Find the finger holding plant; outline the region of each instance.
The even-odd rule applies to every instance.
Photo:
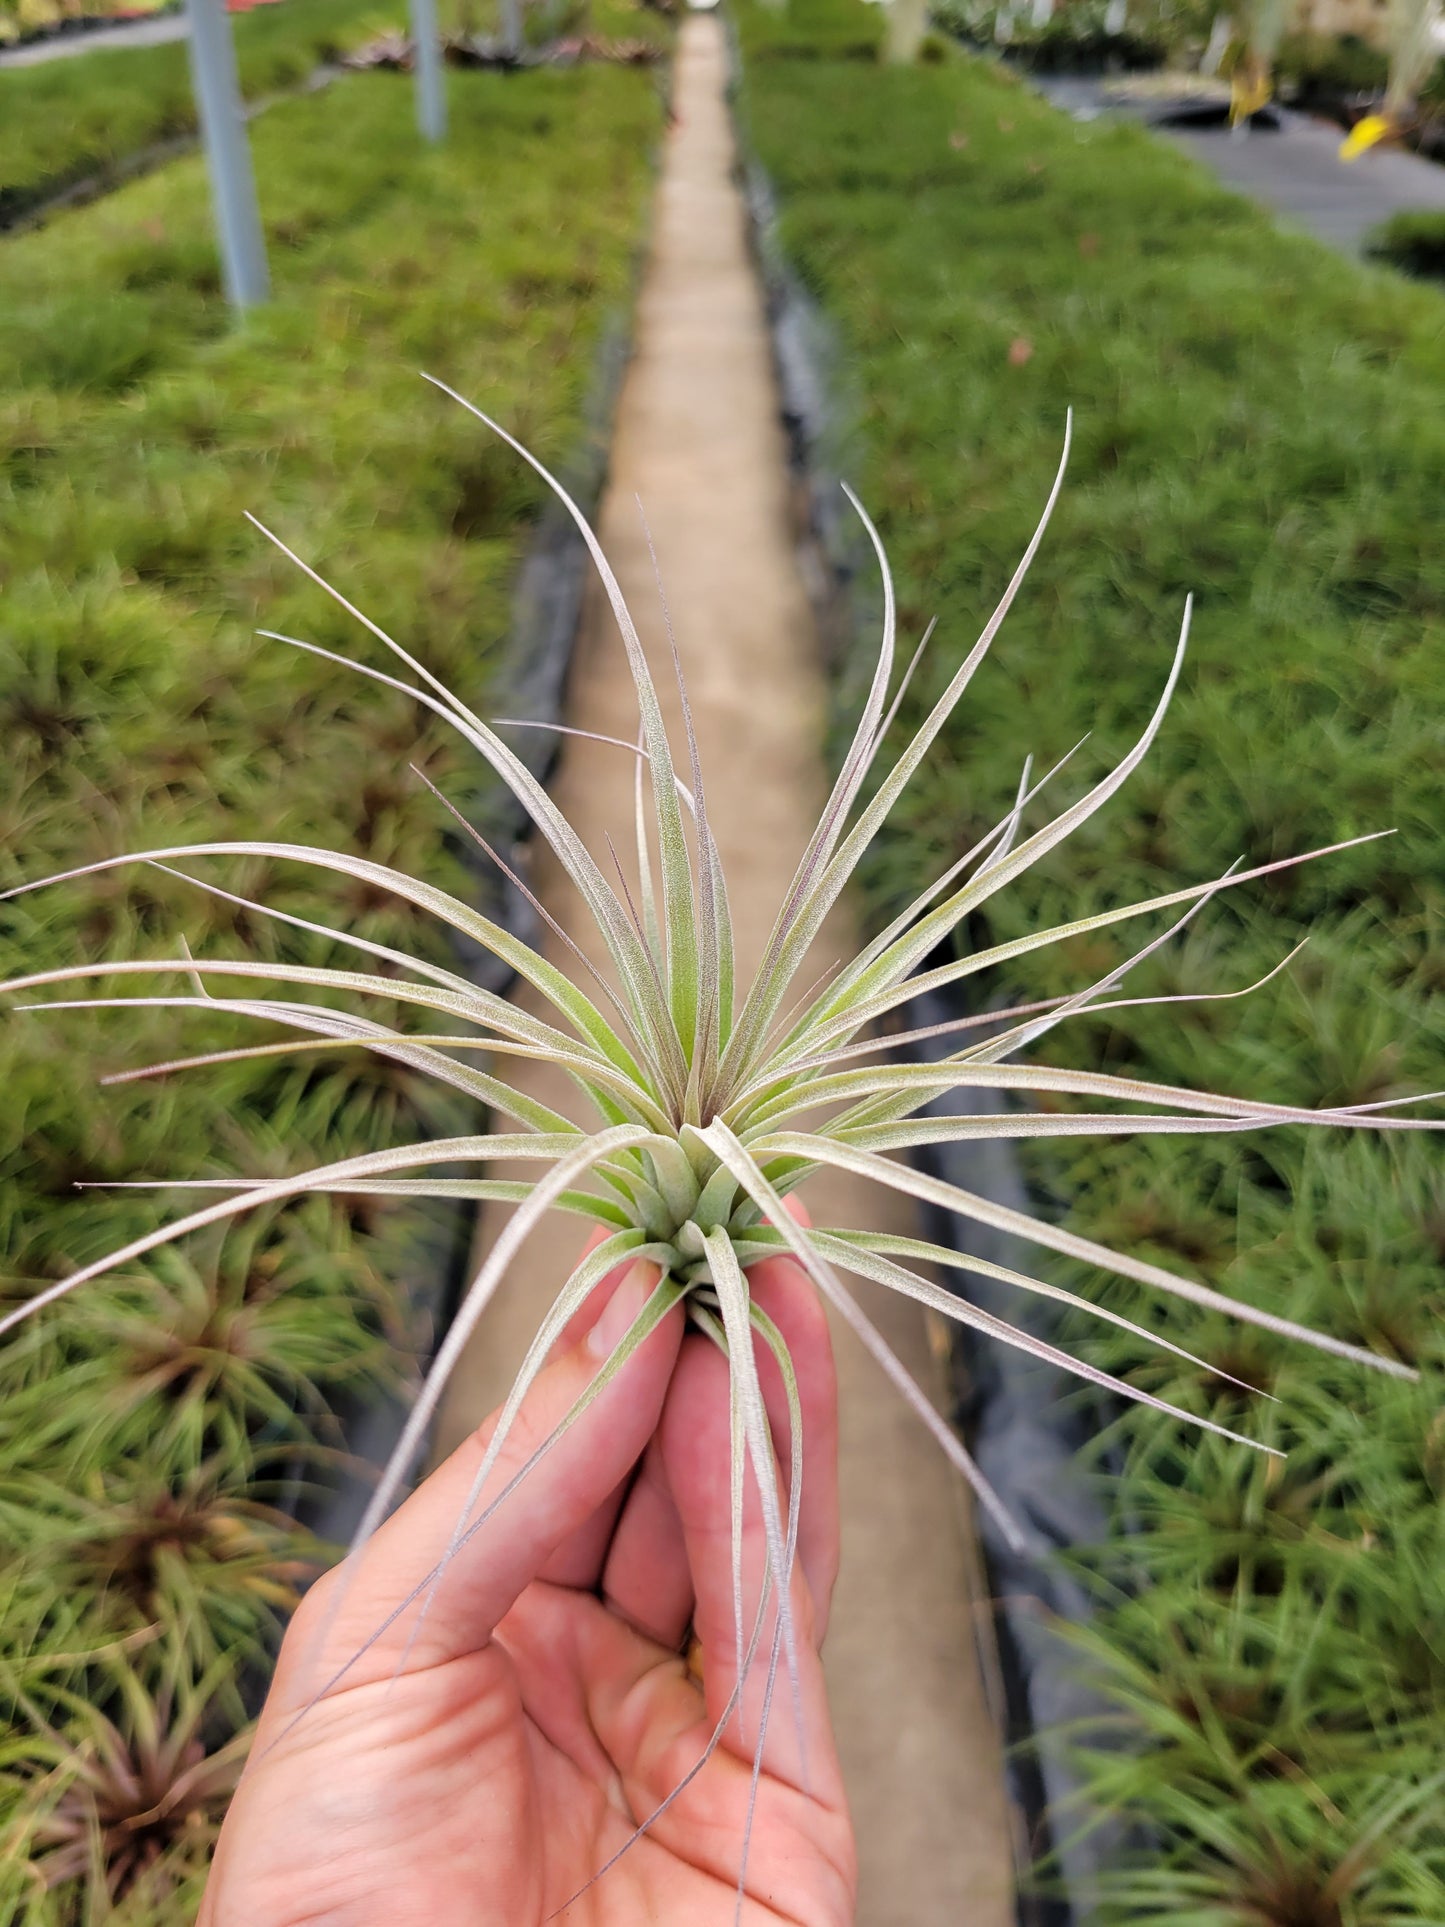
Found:
[[[639,706],[634,877],[600,861],[500,734],[295,555],[291,557],[402,665],[399,676],[290,638],[276,638],[402,692],[448,724],[513,789],[585,904],[606,962],[601,968],[572,946],[575,976],[428,880],[343,852],[272,842],[211,842],[109,859],[70,876],[139,861],[169,865],[228,855],[313,866],[383,889],[504,961],[542,1000],[541,1018],[431,962],[295,916],[284,918],[379,963],[381,970],[197,957],[51,970],[1,987],[13,994],[111,975],[161,981],[138,998],[66,1000],[43,1008],[146,1006],[232,1015],[282,1031],[283,1038],[142,1068],[168,1074],[257,1053],[369,1052],[482,1102],[497,1124],[487,1131],[375,1151],[276,1180],[234,1183],[215,1201],[46,1287],[0,1329],[185,1233],[308,1193],[510,1201],[516,1208],[482,1264],[443,1343],[361,1525],[352,1570],[366,1574],[453,1367],[530,1230],[552,1209],[588,1220],[597,1235],[544,1317],[513,1390],[464,1481],[450,1473],[447,1517],[426,1500],[431,1562],[366,1626],[355,1602],[384,1603],[369,1581],[340,1590],[324,1665],[310,1683],[312,1719],[407,1628],[397,1665],[434,1639],[455,1568],[474,1572],[503,1505],[545,1534],[547,1482],[601,1431],[619,1375],[639,1373],[690,1330],[679,1373],[700,1344],[726,1365],[726,1472],[731,1598],[726,1639],[708,1635],[709,1709],[722,1733],[737,1710],[714,1705],[713,1681],[729,1656],[749,1743],[766,1760],[774,1678],[782,1669],[795,1739],[807,1732],[812,1658],[794,1605],[810,1446],[787,1329],[769,1314],[758,1282],[785,1257],[862,1339],[1016,1546],[1029,1541],[859,1307],[841,1273],[871,1280],[1158,1411],[1250,1446],[1252,1441],[1116,1378],[940,1288],[919,1265],[969,1270],[1075,1304],[1140,1336],[1140,1326],[1040,1279],[918,1240],[800,1222],[783,1205],[817,1170],[836,1169],[1360,1364],[1409,1377],[1409,1368],[915,1171],[894,1152],[964,1137],[1231,1133],[1290,1125],[1387,1131],[1440,1128],[1386,1103],[1314,1110],[1012,1060],[1068,1017],[1126,1006],[1124,976],[1214,896],[1305,857],[1243,870],[935,964],[972,913],[1099,811],[1149,752],[1183,668],[1189,609],[1157,708],[1120,764],[1035,830],[1025,820],[1058,769],[1035,781],[1027,763],[1014,806],[914,903],[824,983],[809,986],[809,948],[888,814],[945,730],[1021,587],[1061,488],[1068,446],[1036,532],[997,609],[903,752],[879,774],[880,759],[913,665],[896,678],[893,598],[881,542],[855,500],[882,571],[886,601],[878,658],[851,744],[775,920],[754,981],[737,982],[729,905],[680,665],[673,650],[687,755],[680,772],[652,672],[617,582],[582,514],[539,463],[497,429],[560,495],[586,540],[613,608]],[[981,1040],[969,1041],[967,1018],[879,1042],[871,1029],[922,990],[949,986],[1028,951],[1168,910],[1183,916],[1102,979],[1050,1004],[993,1014]],[[622,1266],[653,1280],[608,1354],[537,1427],[535,1398],[556,1348]],[[542,1104],[507,1080],[512,1060],[545,1060],[568,1073],[576,1117]],[[932,1101],[961,1088],[1000,1094],[995,1109],[960,1119],[922,1115]],[[1090,1110],[1012,1109],[1009,1095],[1089,1099]],[[655,1431],[656,1411],[638,1436],[619,1432],[619,1480]],[[398,1029],[370,1014],[375,998],[412,1011],[416,1028]],[[500,1159],[537,1165],[535,1178],[503,1181],[483,1174]],[[775,1478],[779,1386],[787,1419],[787,1478]],[[906,1050],[956,1032],[943,1058],[911,1061]],[[497,1572],[499,1614],[518,1587]],[[744,1905],[747,1854],[732,1875]],[[277,914],[235,897],[249,915]]]
[[[385,1522],[361,1554],[314,1589],[288,1633],[253,1755],[223,1830],[201,1918],[204,1927],[350,1917],[526,1927],[559,1916],[603,1923],[773,1921],[840,1927],[854,1919],[853,1845],[817,1654],[837,1563],[836,1408],[826,1325],[805,1276],[786,1259],[754,1267],[754,1303],[799,1364],[796,1388],[776,1370],[762,1374],[769,1421],[784,1442],[800,1417],[810,1440],[809,1480],[797,1514],[792,1606],[800,1630],[798,1723],[774,1722],[762,1739],[776,1664],[739,1671],[735,1662],[729,1372],[723,1354],[672,1308],[620,1367],[608,1365],[656,1291],[655,1267],[620,1267],[601,1282],[532,1386],[494,1463],[486,1497],[512,1489],[534,1450],[590,1392],[595,1400],[510,1500],[490,1505],[442,1572],[435,1558],[496,1437],[496,1413]],[[744,1509],[739,1573],[743,1611],[762,1638],[776,1625],[766,1528],[754,1493]],[[707,1656],[699,1678],[679,1652],[692,1628]],[[431,1605],[419,1632],[403,1609],[426,1591]]]

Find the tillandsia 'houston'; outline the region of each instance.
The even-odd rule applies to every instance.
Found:
[[[195,1229],[310,1191],[507,1201],[516,1205],[449,1328],[359,1530],[369,1536],[394,1502],[423,1442],[447,1378],[517,1250],[546,1211],[574,1212],[601,1235],[543,1317],[450,1544],[407,1605],[419,1612],[446,1561],[517,1482],[480,1500],[522,1398],[569,1320],[603,1278],[624,1262],[649,1261],[659,1280],[599,1378],[528,1463],[533,1464],[677,1303],[729,1358],[739,1681],[767,1647],[767,1706],[779,1663],[793,1664],[787,1579],[795,1556],[803,1448],[796,1386],[781,1336],[749,1294],[749,1267],[789,1251],[889,1374],[1006,1533],[1018,1533],[959,1443],[864,1316],[841,1277],[852,1273],[1189,1423],[1223,1430],[1075,1360],[932,1283],[921,1264],[973,1271],[1058,1300],[1071,1294],[1024,1274],[907,1237],[796,1224],[782,1200],[830,1166],[1299,1341],[1405,1376],[1407,1368],[923,1175],[890,1153],[961,1138],[1235,1131],[1285,1124],[1422,1128],[1384,1105],[1313,1111],[1014,1061],[1022,1050],[1075,1012],[1120,1008],[1119,985],[1135,957],[1069,998],[879,1039],[872,1028],[915,996],[1062,939],[1182,907],[1186,918],[1218,891],[1284,867],[1274,862],[923,968],[964,918],[1100,810],[1149,750],[1181,673],[1189,615],[1154,714],[1119,765],[1043,826],[1024,833],[1030,807],[1049,781],[1024,772],[1013,807],[915,902],[823,982],[804,988],[800,970],[823,920],[968,687],[1022,583],[1062,484],[1067,448],[1037,529],[1002,601],[910,742],[884,774],[875,769],[913,666],[895,678],[893,601],[882,544],[855,500],[883,573],[884,614],[879,655],[851,743],[774,923],[753,983],[736,982],[729,905],[675,648],[687,764],[680,774],[651,671],[618,585],[581,513],[531,455],[504,437],[555,489],[581,528],[612,604],[638,701],[635,882],[609,876],[509,745],[416,659],[292,555],[407,671],[404,677],[278,636],[407,695],[446,721],[515,792],[586,904],[607,962],[604,970],[575,950],[575,980],[500,925],[424,880],[343,852],[272,842],[207,842],[112,858],[69,876],[129,863],[261,856],[338,872],[394,894],[498,957],[545,1000],[540,1019],[434,963],[292,916],[283,919],[378,960],[385,974],[183,954],[171,960],[81,965],[7,983],[10,994],[118,972],[184,980],[144,1003],[253,1019],[301,1036],[144,1068],[151,1075],[263,1052],[366,1050],[480,1099],[501,1128],[352,1157],[273,1182],[231,1182],[225,1196],[49,1286],[0,1323],[1,1330],[95,1278]],[[759,1492],[770,1566],[763,1604],[745,1627],[740,1576],[743,1499],[749,1476]],[[793,1419],[791,1468],[779,1492],[754,1343],[777,1356]],[[544,1059],[566,1070],[588,1115],[580,1120],[538,1103],[507,1082],[509,1059]],[[250,979],[358,1000],[360,1009],[269,993],[214,1001],[207,984]],[[930,1102],[959,1087],[1000,1095],[994,1112],[959,1118],[920,1115]],[[1008,1108],[1008,1094],[1081,1097],[1128,1108],[1048,1113]],[[398,1031],[365,1014],[368,996],[411,1007],[419,1027]],[[507,1182],[479,1174],[496,1159],[535,1161],[535,1181]],[[955,1031],[942,1061],[908,1061],[907,1048]],[[427,1175],[457,1164],[480,1167],[476,1176]],[[1105,1305],[1089,1313],[1140,1331]]]

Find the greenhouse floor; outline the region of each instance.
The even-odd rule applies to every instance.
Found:
[[[0,49],[0,66],[25,67],[96,51],[148,47],[187,39],[189,32],[189,17],[183,10],[81,32],[55,34],[8,49]]]
[[[1338,158],[1343,134],[1337,125],[1287,110],[1278,110],[1279,127],[1236,133],[1224,128],[1158,124],[1159,102],[1129,101],[1110,95],[1098,80],[1073,76],[1033,77],[1033,83],[1044,96],[1079,119],[1119,112],[1154,122],[1157,131],[1215,172],[1223,180],[1328,245],[1354,258],[1363,254],[1369,233],[1399,212],[1445,211],[1445,167],[1404,150],[1380,147],[1349,163]]]

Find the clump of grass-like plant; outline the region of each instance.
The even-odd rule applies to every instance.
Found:
[[[737,981],[729,905],[680,667],[673,652],[687,752],[679,770],[655,681],[621,592],[580,510],[515,441],[568,507],[587,541],[613,607],[638,702],[635,881],[606,870],[505,740],[408,651],[297,560],[406,670],[404,678],[289,637],[276,638],[402,692],[454,729],[515,792],[587,906],[606,964],[575,951],[575,980],[507,930],[425,879],[355,854],[271,841],[202,842],[105,859],[65,875],[224,856],[312,866],[387,892],[500,958],[540,995],[548,1014],[538,1018],[430,960],[233,895],[249,917],[274,917],[349,947],[381,966],[375,972],[194,955],[52,969],[0,986],[10,994],[119,974],[180,981],[140,998],[83,998],[82,1008],[146,1006],[254,1021],[295,1035],[139,1068],[164,1075],[244,1057],[363,1052],[486,1104],[496,1128],[352,1156],[283,1178],[232,1182],[226,1195],[49,1285],[0,1322],[0,1332],[96,1278],[190,1232],[311,1191],[399,1198],[499,1199],[516,1206],[462,1301],[359,1528],[368,1538],[396,1499],[455,1364],[529,1232],[549,1210],[574,1213],[600,1234],[544,1315],[447,1548],[405,1605],[420,1609],[443,1566],[676,1304],[727,1354],[732,1382],[733,1549],[740,1681],[758,1655],[767,1597],[750,1631],[741,1613],[742,1496],[750,1473],[763,1506],[774,1613],[764,1719],[779,1661],[793,1662],[788,1597],[805,1448],[787,1347],[748,1291],[751,1266],[789,1252],[887,1372],[1011,1539],[1022,1537],[966,1451],[865,1316],[842,1274],[872,1281],[1175,1419],[1245,1445],[1254,1443],[970,1305],[922,1275],[922,1264],[971,1271],[1074,1305],[1142,1343],[1151,1334],[1117,1312],[1018,1271],[910,1237],[795,1222],[783,1202],[818,1170],[837,1169],[1288,1339],[1407,1378],[1412,1368],[920,1173],[891,1154],[946,1140],[1258,1131],[1283,1124],[1407,1131],[1422,1122],[1394,1115],[1401,1098],[1320,1109],[1242,1099],[1137,1079],[1015,1061],[1034,1041],[1077,1012],[1120,1009],[1127,962],[1074,992],[971,1023],[966,1019],[879,1039],[874,1029],[921,989],[947,986],[1030,951],[1165,911],[1183,914],[1138,953],[1147,956],[1216,892],[1283,869],[1294,857],[1177,889],[930,967],[929,960],[971,914],[1098,811],[1138,767],[1159,730],[1183,667],[1189,612],[1154,712],[1120,764],[1035,830],[1025,820],[1046,784],[1026,762],[1014,806],[852,958],[809,987],[804,963],[826,916],[969,686],[1021,585],[1062,485],[1062,462],[1042,518],[998,607],[901,755],[881,774],[874,768],[913,667],[896,676],[892,593],[882,546],[860,507],[886,586],[881,647],[851,744],[774,923],[753,983]],[[610,1271],[639,1260],[656,1266],[659,1281],[600,1376],[502,1493],[481,1498],[524,1396],[567,1323]],[[784,1505],[776,1485],[754,1344],[776,1355],[792,1410],[792,1457]],[[510,1060],[543,1060],[568,1072],[579,1115],[550,1109],[507,1081]],[[922,1116],[930,1101],[961,1087],[999,1095],[996,1109],[967,1117]],[[366,1012],[371,997],[414,1009],[422,1027],[399,1031]],[[497,1159],[535,1162],[535,1180],[500,1180],[480,1174]],[[1087,1099],[1090,1109],[1012,1110],[1011,1097]],[[908,1050],[955,1032],[943,1060],[915,1061]],[[1205,1364],[1158,1335],[1151,1342],[1202,1371]],[[211,989],[234,980],[246,994],[220,999]]]
[[[122,1918],[135,1923],[181,1919],[190,1912],[185,1897],[210,1853],[252,1737],[246,1727],[217,1744],[210,1729],[224,1701],[223,1726],[236,1727],[242,1715],[229,1681],[235,1660],[225,1655],[199,1679],[192,1678],[179,1650],[164,1655],[157,1684],[148,1684],[120,1646],[98,1656],[85,1693],[68,1686],[18,1691],[17,1700],[31,1734],[11,1742],[11,1756],[17,1760],[15,1816],[0,1832],[4,1852],[0,1896],[42,1927],[75,1919],[64,1896],[80,1880],[91,1898],[86,1918]]]

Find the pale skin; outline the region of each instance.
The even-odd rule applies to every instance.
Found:
[[[765,1636],[720,1745],[670,1807],[600,1880],[587,1884],[697,1763],[736,1686],[727,1361],[674,1311],[446,1569],[420,1627],[410,1609],[313,1705],[315,1694],[433,1568],[449,1541],[495,1423],[489,1420],[415,1491],[354,1561],[313,1588],[288,1632],[252,1754],[217,1847],[199,1927],[531,1927],[556,1917],[572,1927],[731,1927],[769,1646]],[[804,1272],[780,1258],[750,1272],[752,1294],[786,1337],[798,1377],[805,1443],[798,1558],[792,1589],[802,1726],[782,1667],[768,1727],[746,1868],[742,1922],[844,1927],[854,1919],[856,1857],[818,1657],[838,1562],[836,1385],[824,1316]],[[572,1404],[644,1301],[656,1274],[643,1266],[607,1279],[568,1330],[524,1405],[486,1494],[497,1493]],[[766,1563],[761,1506],[749,1481],[744,1550],[746,1622],[751,1630]],[[761,1343],[756,1350],[775,1440],[787,1464],[788,1414],[780,1374]],[[691,1628],[702,1647],[701,1683],[680,1652]]]

